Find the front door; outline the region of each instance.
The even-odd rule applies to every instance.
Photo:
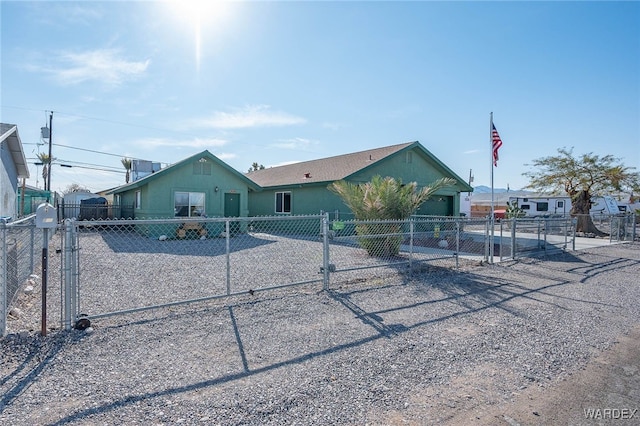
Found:
[[[240,194],[236,193],[224,193],[224,217],[240,217]]]
[[[224,217],[240,217],[240,194],[236,193],[224,193]],[[230,227],[230,233],[232,236],[237,234],[239,231],[239,222],[233,221],[229,223]]]

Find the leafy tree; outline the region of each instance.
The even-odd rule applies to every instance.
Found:
[[[76,183],[71,183],[73,184],[70,184],[62,191],[64,195],[69,194],[75,192],[91,192],[91,190]]]
[[[121,163],[126,170],[125,180],[128,184],[130,180],[130,172],[132,168],[132,160],[126,157],[125,157],[121,159]]]
[[[610,155],[600,156],[590,153],[575,157],[572,149],[560,148],[556,156],[544,157],[534,160],[531,166],[536,169],[522,174],[531,180],[525,188],[543,192],[563,192],[570,196],[572,201],[571,215],[578,218],[577,231],[599,235],[604,235],[594,224],[589,214],[592,204],[592,197],[603,195],[615,191],[637,191],[640,187],[640,174],[636,172],[634,167],[626,167],[622,164],[620,159]]]
[[[51,164],[55,159],[56,157],[50,158],[48,153],[40,152],[36,154],[36,155],[39,160],[43,165],[42,176],[44,180],[44,186],[45,190],[49,190],[48,181],[49,175],[49,171]]]
[[[400,234],[401,226],[397,221],[404,220],[408,218],[432,195],[441,188],[455,184],[455,180],[448,178],[442,178],[418,190],[416,181],[405,185],[404,183],[391,177],[374,176],[370,182],[355,184],[344,181],[335,182],[329,186],[329,190],[337,194],[352,212],[356,220],[363,221],[372,221],[391,220],[397,222],[377,223],[361,223],[356,226],[356,234],[366,237],[358,239],[361,245],[370,255],[387,257],[397,255],[403,238]],[[385,234],[381,237],[370,237],[379,234]]]
[[[248,172],[252,172],[254,171],[261,170],[265,169],[265,166],[256,162],[254,162],[251,167],[252,168],[249,168]]]

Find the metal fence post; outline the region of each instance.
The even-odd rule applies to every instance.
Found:
[[[544,221],[544,231],[543,229],[544,240],[543,242],[544,246],[543,248],[546,256],[547,253],[547,239],[549,223],[549,219],[545,218]]]
[[[225,237],[226,259],[226,287],[227,295],[231,295],[231,276],[230,253],[230,219],[225,219]]]
[[[514,259],[516,258],[517,244],[516,230],[517,226],[517,218],[513,217],[515,218],[512,218],[511,227],[511,258]]]
[[[489,219],[487,216],[487,220],[485,222],[485,231],[484,235],[485,249],[485,262],[488,262],[489,256],[489,237],[488,239],[489,231]]]
[[[79,244],[80,240],[79,237],[77,220],[73,219],[70,224],[72,237],[70,242],[71,252],[70,264],[71,266],[69,274],[71,285],[71,295],[72,299],[71,312],[73,321],[77,321],[81,314],[80,309],[80,292],[79,267]]]
[[[328,224],[329,222],[328,217],[328,213],[325,213],[321,220],[322,231],[323,245],[323,265],[322,269],[323,273],[323,290],[329,290],[330,273],[329,268],[330,262],[329,255],[330,257],[329,242],[328,233],[329,229]]]
[[[613,241],[613,218],[610,214],[609,217],[609,229],[610,227],[609,236],[609,243],[611,244]]]
[[[72,281],[76,291],[75,292],[77,299],[77,304],[78,308],[77,312],[80,313],[81,295],[80,265],[80,236],[78,231],[78,227],[75,221],[73,221],[72,226],[72,240],[70,244],[72,245],[72,268],[71,273]]]
[[[7,321],[7,255],[6,232],[6,222],[2,219],[0,219],[0,337],[4,337],[6,335]]]
[[[409,245],[409,255],[408,266],[410,275],[412,275],[413,270],[413,266],[412,262],[413,258],[414,238],[414,218],[410,218],[409,221],[409,232],[410,236]]]
[[[47,331],[47,303],[48,269],[49,259],[48,248],[49,238],[48,234],[49,228],[42,228],[43,236],[42,260],[41,297],[41,335],[46,337]]]
[[[72,300],[75,299],[74,295],[75,289],[72,280],[72,274],[71,265],[73,253],[73,234],[72,230],[73,226],[71,219],[65,219],[64,224],[64,245],[63,249],[64,255],[64,275],[63,279],[64,299],[64,319],[63,324],[65,330],[71,330],[74,316],[74,312]]]
[[[541,243],[540,245],[541,239],[541,228],[540,226],[541,222],[539,218],[536,218],[537,230],[537,247],[539,250]]]
[[[456,269],[459,269],[459,261],[460,241],[460,219],[455,219],[456,229],[456,250],[455,255],[456,265]]]

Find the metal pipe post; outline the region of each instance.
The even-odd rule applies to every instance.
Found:
[[[41,335],[46,337],[47,333],[46,325],[47,321],[47,292],[48,270],[48,229],[43,227],[43,237],[42,260],[42,269],[41,292]]]
[[[329,290],[329,281],[330,277],[329,272],[329,263],[330,265],[329,256],[329,241],[328,236],[329,228],[328,224],[329,222],[328,217],[328,213],[325,213],[325,216],[321,220],[323,243],[323,290]]]

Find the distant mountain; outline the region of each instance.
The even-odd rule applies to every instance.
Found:
[[[474,187],[474,193],[491,193],[491,188],[487,186],[482,185]],[[494,193],[499,193],[508,192],[508,190],[504,188],[494,188]]]

